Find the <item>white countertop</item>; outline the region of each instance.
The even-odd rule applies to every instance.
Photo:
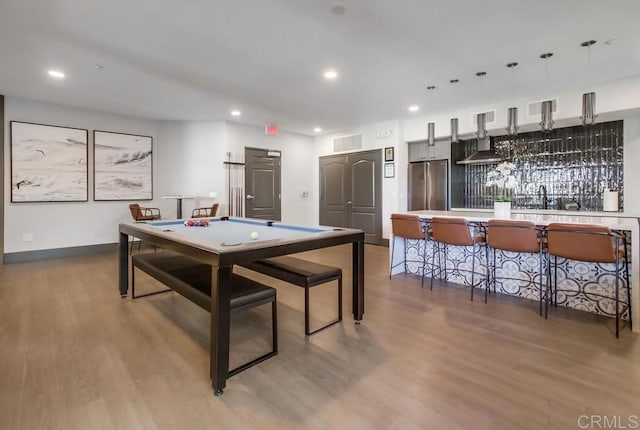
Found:
[[[502,219],[507,219],[527,221],[531,221],[538,225],[547,225],[554,222],[603,225],[615,230],[636,230],[638,227],[638,218],[619,213],[599,212],[587,212],[551,210],[514,210],[509,217],[499,217]],[[470,221],[485,222],[496,218],[491,209],[453,209],[449,211],[426,211],[428,210],[404,212],[408,214],[418,215],[422,218],[428,219],[435,216],[452,217],[460,217],[468,219]]]
[[[631,213],[619,212],[591,211],[574,211],[550,209],[512,209],[512,213],[525,214],[541,214],[564,215],[595,216],[601,217],[634,218],[640,218],[640,213],[636,214]],[[451,211],[462,212],[493,212],[493,209],[456,208],[452,208]]]

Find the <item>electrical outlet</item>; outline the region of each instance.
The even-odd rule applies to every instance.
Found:
[[[31,233],[23,233],[22,237],[23,239],[23,241],[28,242],[33,241],[33,234]]]

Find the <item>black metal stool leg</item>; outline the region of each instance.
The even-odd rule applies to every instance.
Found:
[[[619,266],[620,257],[619,248],[619,240],[620,239],[616,238],[616,259],[615,264],[616,286],[615,296],[616,328],[616,338],[619,338],[620,313],[619,312],[619,279],[620,281]]]
[[[475,259],[476,255],[475,248],[476,250],[476,246],[474,243],[473,247],[472,256],[472,261],[471,282],[471,301],[473,301],[474,295],[474,291],[475,283],[474,285],[475,265]]]
[[[487,303],[489,288],[490,290],[490,283],[489,262],[489,254],[488,245],[485,245],[485,265],[486,269],[485,290],[485,303]]]
[[[426,239],[424,239],[423,250],[423,256],[422,273],[421,286],[423,289],[424,285],[424,281],[426,266],[426,258],[427,260],[426,251]]]
[[[629,326],[632,331],[632,315],[631,296],[630,281],[629,270],[628,266],[629,266],[628,258],[629,252],[628,254],[626,235],[623,239],[623,244],[625,252],[624,257],[624,261],[625,277],[627,293],[627,306],[629,318]]]
[[[558,301],[557,290],[558,292],[557,285],[557,256],[554,255],[554,277],[553,292],[552,292],[554,297],[553,302],[555,307],[557,308]]]
[[[433,288],[433,281],[435,274],[435,256],[437,252],[439,255],[439,243],[434,240],[433,242],[432,249],[432,264],[431,271],[430,290],[434,289]],[[434,248],[438,248],[437,250]]]
[[[391,245],[391,257],[389,273],[389,278],[390,280],[392,276],[392,272],[394,265],[393,266],[394,251],[396,236],[393,236],[393,239]]]

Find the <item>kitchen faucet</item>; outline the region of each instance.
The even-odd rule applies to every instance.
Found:
[[[548,201],[547,190],[545,186],[546,185],[540,185],[538,191],[538,198],[543,200],[542,201],[542,209],[548,209]]]

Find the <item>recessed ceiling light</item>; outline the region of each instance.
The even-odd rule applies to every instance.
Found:
[[[330,10],[333,14],[338,15],[344,15],[346,12],[346,7],[343,3],[337,2],[330,7]]]
[[[324,72],[323,75],[326,80],[333,80],[337,79],[338,75],[338,72],[334,69],[329,69]]]
[[[420,107],[417,105],[413,105],[409,106],[408,110],[411,112],[416,112],[420,110]]]
[[[48,70],[48,75],[52,77],[57,79],[61,79],[65,78],[65,74],[63,72],[56,70]]]
[[[316,133],[318,133],[322,132],[322,128],[318,127],[316,127],[312,130]]]
[[[238,110],[233,110],[230,112],[232,116],[236,116],[237,117],[241,115],[241,112]]]

